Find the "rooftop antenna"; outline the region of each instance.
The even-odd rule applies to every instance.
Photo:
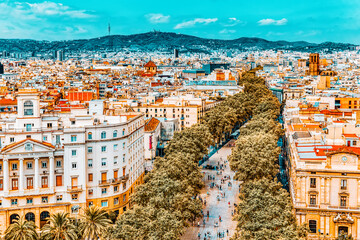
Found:
[[[111,29],[110,22],[108,22],[108,34],[110,37],[111,33]]]

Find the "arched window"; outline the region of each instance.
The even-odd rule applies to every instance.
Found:
[[[125,129],[122,130],[122,134],[124,137],[125,133]]]
[[[315,220],[309,220],[309,228],[311,233],[316,233],[317,231],[317,221]]]
[[[117,136],[117,130],[114,130],[113,133],[113,138],[116,138]]]
[[[12,214],[10,217],[10,223],[11,225],[14,221],[15,220],[19,219],[19,215],[17,214]]]
[[[88,139],[91,140],[92,138],[92,132],[89,132],[88,135]]]
[[[32,116],[33,114],[33,105],[32,101],[28,101],[30,100],[24,102],[24,115],[28,116]]]
[[[25,219],[28,221],[32,221],[35,222],[35,214],[31,212],[30,212],[25,215]]]
[[[102,132],[101,133],[101,139],[105,139],[106,137],[106,132],[104,131]]]
[[[47,211],[43,211],[42,213],[41,211],[40,218],[40,228],[41,228],[45,225],[47,221],[50,216],[49,212]]]

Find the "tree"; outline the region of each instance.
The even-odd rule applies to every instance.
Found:
[[[280,150],[277,146],[277,139],[273,135],[269,134],[256,133],[251,135],[241,137],[236,141],[236,145],[231,154],[229,158],[230,162],[230,166],[232,170],[236,172],[235,177],[236,179],[244,182],[265,177],[270,179],[275,176],[278,171],[277,161]]]
[[[107,212],[99,207],[95,206],[92,206],[85,208],[82,215],[80,215],[80,231],[84,239],[89,239],[87,240],[96,239],[101,239],[102,234],[108,226],[112,223],[110,219],[107,218]]]
[[[238,233],[234,239],[274,240],[285,239],[300,239],[304,235],[299,229],[296,223],[296,219],[293,214],[293,210],[289,195],[281,186],[281,184],[269,179],[263,178],[263,179],[251,181],[244,184],[240,198],[240,202],[238,206],[238,213],[237,217],[238,223],[237,227]]]
[[[140,207],[136,206],[135,208],[128,211],[121,215],[116,223],[115,227],[109,228],[106,234],[106,239],[119,240],[179,240],[182,233],[184,226],[182,222],[178,220],[174,213],[165,209],[157,210],[149,206],[145,207]]]
[[[35,222],[25,220],[24,216],[21,217],[13,221],[13,223],[6,229],[5,234],[5,240],[34,240],[38,239],[38,236],[36,231],[36,227],[34,223]]]
[[[75,240],[79,239],[78,234],[77,228],[72,219],[70,219],[69,214],[70,213],[60,212],[59,213],[51,214],[47,224],[45,224],[43,228],[41,230],[41,239],[46,240],[64,240],[62,239],[71,240]]]

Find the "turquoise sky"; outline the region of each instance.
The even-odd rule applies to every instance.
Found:
[[[24,38],[54,40],[61,40],[98,37],[107,34],[107,26],[110,21],[112,34],[130,34],[146,32],[156,29],[161,31],[182,33],[209,38],[232,39],[242,37],[258,37],[273,40],[304,40],[312,42],[322,42],[326,41],[345,42],[360,44],[360,1],[326,0],[296,0],[259,0],[255,1],[231,0],[187,0],[175,1],[151,0],[53,0],[48,1],[30,0],[26,1],[18,0],[0,0],[0,38]]]

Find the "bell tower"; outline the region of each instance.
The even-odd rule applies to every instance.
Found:
[[[309,56],[309,75],[314,76],[315,76],[319,75],[320,71],[319,66],[319,54],[317,53],[311,53]]]

